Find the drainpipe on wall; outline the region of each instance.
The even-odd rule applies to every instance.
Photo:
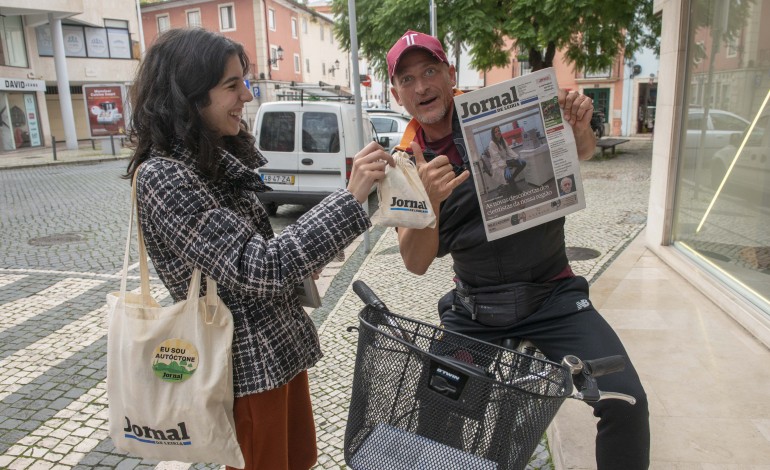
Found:
[[[144,55],[145,51],[145,44],[143,32],[142,17],[140,4],[140,0],[135,0],[136,6],[138,25],[138,31],[140,42],[140,47],[141,59]]]
[[[269,61],[271,58],[270,52],[269,29],[269,18],[268,13],[267,2],[263,0],[264,11],[265,33],[266,43],[265,45],[266,49],[268,80],[272,80],[272,66]]]

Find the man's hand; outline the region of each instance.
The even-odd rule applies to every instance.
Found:
[[[558,100],[559,104],[562,108],[565,120],[567,120],[574,129],[576,133],[590,127],[590,123],[594,108],[592,99],[576,91],[568,92],[561,88],[558,92]]]
[[[590,126],[594,108],[592,99],[580,93],[574,91],[568,92],[563,89],[559,89],[558,96],[558,101],[563,111],[564,118],[572,127],[575,138],[579,159],[586,160],[592,157],[596,147],[596,141],[595,136]]]
[[[453,168],[447,156],[443,155],[438,156],[429,162],[424,159],[423,153],[420,147],[416,142],[412,142],[411,145],[418,173],[434,208],[437,211],[441,202],[448,198],[454,189],[465,181],[470,176],[470,172],[466,170],[459,175],[455,175]]]

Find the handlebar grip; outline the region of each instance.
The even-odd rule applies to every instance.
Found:
[[[626,360],[625,356],[619,355],[613,356],[584,361],[584,366],[589,374],[594,377],[600,377],[609,374],[624,371]]]
[[[381,310],[388,310],[385,304],[379,298],[371,289],[367,284],[360,280],[356,280],[352,285],[353,290],[366,305],[372,306]]]

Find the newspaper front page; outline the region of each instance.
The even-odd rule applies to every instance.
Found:
[[[558,101],[558,86],[553,68],[547,68],[530,74],[457,96],[454,99],[467,149],[488,240],[498,239],[555,219],[584,208],[585,202],[577,151],[571,126],[564,120]]]

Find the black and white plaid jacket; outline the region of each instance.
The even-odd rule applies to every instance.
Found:
[[[302,371],[314,365],[322,355],[315,327],[300,305],[293,289],[313,272],[321,268],[356,237],[369,227],[370,222],[362,207],[347,190],[338,190],[275,236],[264,208],[256,194],[266,189],[253,167],[249,168],[230,153],[222,151],[224,177],[215,183],[197,171],[195,160],[188,150],[179,144],[171,155],[157,151],[140,167],[137,182],[137,195],[141,225],[149,255],[160,278],[176,301],[184,300],[194,265],[217,281],[219,294],[234,316],[233,360],[235,397],[239,397],[280,387]],[[258,166],[265,164],[264,158],[257,154]]]

